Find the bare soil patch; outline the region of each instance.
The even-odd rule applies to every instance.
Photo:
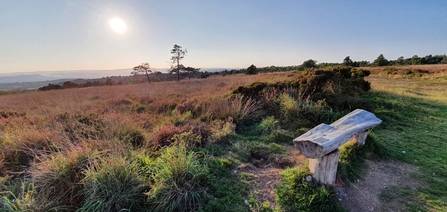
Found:
[[[253,191],[252,191],[256,199],[261,203],[265,202],[269,202],[272,207],[275,207],[275,199],[276,197],[275,186],[280,182],[281,178],[280,173],[285,169],[277,166],[274,161],[270,161],[258,166],[250,166],[242,165],[238,167],[239,171],[251,174],[254,177],[251,179]],[[305,162],[307,158],[299,152],[299,150],[293,146],[286,146],[287,154],[293,162],[293,166],[296,166]]]
[[[392,192],[394,188],[398,187],[408,189],[414,192],[419,185],[419,183],[411,176],[418,172],[418,167],[398,161],[375,161],[367,160],[366,163],[368,168],[363,178],[354,183],[344,186],[336,187],[337,195],[341,204],[347,209],[352,212],[377,211],[406,211],[407,209],[404,203],[408,203],[406,198],[404,201],[401,196],[395,195],[393,199],[389,199],[385,202],[382,202],[380,198],[381,193],[385,191]]]

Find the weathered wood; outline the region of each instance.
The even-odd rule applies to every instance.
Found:
[[[359,132],[355,137],[354,135],[353,141],[358,144],[361,145],[365,145],[365,143],[368,133],[368,131],[364,131],[366,132]]]
[[[359,144],[363,143],[366,138],[368,129],[369,130],[383,122],[373,114],[367,111],[359,109],[357,109],[343,117],[330,125],[325,124],[321,124],[309,131],[293,140],[295,146],[299,149],[301,153],[310,158],[321,158],[325,155],[337,149],[342,145],[356,136]]]
[[[310,159],[309,166],[310,171],[315,179],[320,182],[326,184],[335,184],[338,163],[338,159],[340,151],[337,148],[336,150],[320,158],[316,159]]]

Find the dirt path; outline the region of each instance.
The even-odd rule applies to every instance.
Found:
[[[245,166],[243,165],[239,167],[239,171],[251,174],[254,178],[250,181],[253,183],[253,193],[258,201],[261,203],[265,202],[269,202],[272,207],[275,207],[276,199],[275,187],[280,181],[280,175],[281,171],[283,171],[285,167],[283,167],[275,161],[272,161],[267,163],[267,162],[257,166]],[[296,166],[304,162],[307,158],[303,155],[293,146],[286,146],[287,154],[289,157],[289,161],[292,161],[291,166]]]
[[[352,212],[379,211],[406,211],[407,209],[404,205],[407,200],[402,200],[398,194],[399,193],[399,189],[404,187],[407,192],[414,192],[419,185],[411,176],[418,171],[418,167],[397,161],[384,161],[380,162],[367,160],[366,163],[368,169],[363,178],[355,183],[340,187],[336,187],[337,195],[341,204],[347,209]],[[384,204],[379,198],[382,192],[389,192],[391,194]]]
[[[335,187],[337,196],[343,207],[352,212],[379,211],[387,211],[391,212],[408,210],[404,204],[408,204],[408,199],[403,199],[398,193],[404,188],[406,192],[415,193],[416,188],[420,186],[416,180],[411,176],[418,172],[418,167],[397,161],[375,161],[367,160],[365,165],[368,167],[363,179],[358,180],[357,182]],[[238,169],[238,172],[250,173],[252,177],[251,182],[253,185],[253,194],[260,203],[269,202],[271,207],[275,207],[275,185],[280,182],[280,173],[285,169],[272,162],[260,165],[252,166],[241,165]],[[293,146],[287,146],[287,153],[290,157],[290,160],[294,162],[293,167],[305,162],[308,159],[303,155]],[[384,203],[380,198],[380,195],[385,192],[391,193]]]

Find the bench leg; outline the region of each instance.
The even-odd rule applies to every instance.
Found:
[[[313,175],[314,178],[321,183],[325,184],[329,184],[331,185],[335,183],[338,163],[339,153],[341,152],[337,149],[332,152],[326,155],[321,158],[315,159],[310,159],[309,166],[310,171]]]
[[[354,142],[360,145],[365,145],[365,143],[368,133],[368,131],[364,131],[366,132],[361,132],[357,134],[354,138]]]

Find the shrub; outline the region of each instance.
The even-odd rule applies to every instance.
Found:
[[[82,207],[77,211],[128,211],[133,210],[138,211],[142,211],[144,208],[145,193],[149,187],[144,177],[140,176],[138,167],[136,164],[129,162],[122,158],[111,157],[94,164],[85,171],[85,177],[82,181],[84,187],[82,192],[85,197]]]
[[[164,126],[155,133],[150,144],[151,146],[158,147],[168,146],[173,142],[172,139],[174,136],[175,135],[181,133],[181,129],[173,125],[169,124]]]
[[[276,192],[276,198],[282,210],[287,211],[343,211],[342,207],[338,203],[333,188],[324,186],[312,181],[308,182],[304,179],[310,174],[307,170],[295,168],[291,169],[289,168],[281,173],[282,182],[277,185]]]
[[[279,130],[275,130],[277,131],[274,131],[269,134],[262,137],[261,136],[261,140],[264,142],[271,143],[279,143],[292,144],[292,142],[295,137],[290,133],[285,131]]]
[[[145,141],[146,139],[144,133],[142,129],[138,127],[127,125],[120,128],[115,131],[115,135],[117,138],[125,143],[130,144],[134,147],[141,147]]]
[[[168,147],[164,151],[156,160],[153,177],[153,184],[150,191],[147,193],[148,201],[153,211],[194,211],[199,208],[200,200],[205,191],[204,184],[204,180],[208,172],[207,166],[203,166],[196,158],[196,154],[187,150],[184,144],[180,143],[178,146]]]
[[[231,138],[234,134],[235,136],[235,125],[233,122],[231,117],[229,117],[226,121],[220,120],[215,120],[210,124],[211,132],[210,136],[208,138],[208,142],[211,143],[223,143],[228,142],[229,138]]]
[[[197,146],[199,146],[202,140],[202,136],[195,134],[192,130],[188,130],[190,131],[183,132],[179,134],[175,134],[172,138],[173,142],[175,143],[179,143],[183,142],[188,149]]]
[[[359,96],[370,90],[370,83],[363,78],[371,73],[369,71],[359,70],[344,66],[332,66],[322,70],[310,69],[295,77],[291,80],[273,83],[256,82],[250,85],[241,86],[231,92],[232,94],[241,95],[256,100],[256,104],[265,113],[261,115],[277,117],[282,126],[286,129],[296,129],[302,127],[310,127],[323,122],[329,123],[335,120],[346,111],[351,111],[354,109],[367,106],[366,101]]]
[[[269,117],[263,119],[260,124],[259,126],[262,130],[262,134],[265,135],[271,134],[273,132],[278,130],[279,128],[279,123],[273,116],[269,116]]]

